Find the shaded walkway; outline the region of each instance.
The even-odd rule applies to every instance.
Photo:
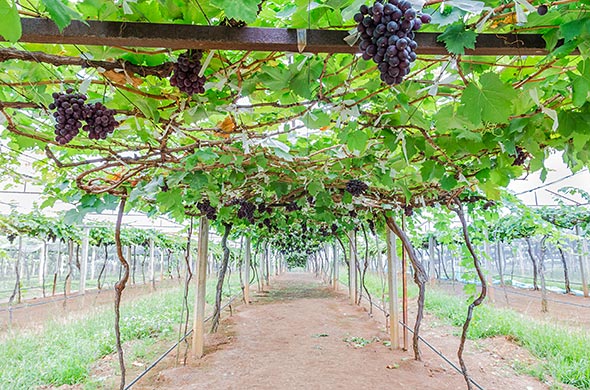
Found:
[[[461,389],[465,387],[462,376],[445,367],[433,354],[425,353],[425,363],[413,361],[409,352],[392,351],[383,343],[388,339],[382,324],[368,317],[365,309],[349,305],[344,293],[335,293],[308,274],[288,273],[274,280],[268,293],[256,295],[254,305],[240,306],[234,316],[223,322],[221,334],[208,338],[207,357],[183,367],[165,369],[136,388],[145,389],[353,389],[387,389],[403,387],[407,389]],[[530,378],[518,377],[502,382],[503,389],[539,389],[548,388]],[[487,388],[499,388],[494,385]]]

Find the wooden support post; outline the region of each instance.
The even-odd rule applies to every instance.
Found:
[[[402,244],[402,309],[402,320],[405,325],[407,325],[403,327],[403,350],[408,350],[408,337],[408,330],[406,326],[408,326],[408,302],[407,279],[407,272],[406,251]],[[405,217],[402,213],[402,229],[405,230]]]
[[[154,239],[150,237],[149,244],[149,250],[150,250],[149,254],[150,258],[149,271],[149,281],[152,289],[155,289],[155,250]]]
[[[356,232],[353,230],[348,233],[349,243],[349,250],[350,254],[349,259],[349,297],[350,303],[354,305],[358,300],[357,274],[356,263],[357,265],[356,240]]]
[[[196,282],[195,305],[193,319],[193,328],[192,351],[193,356],[200,359],[204,353],[204,326],[205,314],[206,292],[207,263],[208,255],[208,244],[209,222],[206,216],[201,216],[200,221],[198,240],[198,258],[196,270]]]
[[[79,293],[85,294],[86,290],[87,268],[88,263],[89,245],[89,228],[85,227],[83,232],[82,243],[82,250],[80,262],[80,274]]]
[[[389,327],[391,347],[394,349],[399,349],[400,345],[399,340],[399,319],[398,296],[398,285],[397,281],[398,277],[398,260],[396,250],[396,245],[395,236],[390,228],[386,226],[387,232],[387,267],[389,302]]]
[[[130,246],[127,246],[127,260],[131,266],[132,261],[132,257],[133,253],[132,249],[132,245],[128,245]],[[120,265],[119,266],[120,268]]]
[[[495,292],[493,286],[493,268],[492,257],[490,251],[490,245],[489,241],[485,241],[484,246],[484,250],[487,257],[486,259],[487,269],[487,275],[486,279],[488,287],[488,295],[491,302],[495,302]]]
[[[164,268],[165,256],[163,248],[159,248],[160,256],[160,273],[159,278],[160,282],[162,282],[164,278]]]
[[[65,290],[64,294],[67,296],[71,294],[71,283],[72,277],[71,273],[72,267],[72,263],[74,255],[74,245],[73,240],[69,239],[68,242],[68,270],[67,277],[64,290]]]
[[[333,286],[334,290],[338,291],[339,277],[339,264],[337,248],[335,242],[332,246],[333,260]]]
[[[243,275],[244,285],[243,297],[246,305],[250,304],[250,274],[251,252],[251,241],[250,237],[246,236],[245,239],[245,254]]]
[[[580,268],[581,278],[583,293],[584,297],[589,297],[589,293],[588,284],[586,276],[585,263],[585,258],[587,251],[586,242],[580,232],[579,226],[576,225],[576,235],[578,236],[579,264]]]
[[[431,283],[435,281],[435,266],[434,245],[434,235],[431,234],[429,238],[428,248],[429,254],[429,282],[432,282]]]
[[[93,280],[95,279],[96,271],[96,265],[97,251],[97,247],[95,246],[92,247],[91,262],[91,266],[90,271],[91,269],[91,274],[90,279]]]
[[[270,276],[269,263],[270,262],[269,257],[269,252],[268,243],[265,247],[264,251],[265,267],[264,278],[266,286],[270,286],[270,279],[269,281]]]
[[[43,286],[44,280],[45,268],[47,253],[47,242],[44,240],[42,240],[42,245],[40,249],[39,263],[38,276],[38,282],[40,286]]]

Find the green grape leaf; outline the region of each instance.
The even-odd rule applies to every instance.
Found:
[[[577,69],[580,73],[580,77],[571,73],[569,74],[572,81],[572,99],[573,103],[577,106],[581,106],[587,101],[590,90],[590,59],[581,62],[577,64]]]
[[[477,35],[473,30],[466,30],[464,23],[457,23],[448,27],[437,39],[438,42],[444,42],[445,46],[450,53],[455,54],[465,54],[465,48],[474,49],[476,41]]]
[[[22,28],[21,24],[20,19],[16,5],[13,1],[7,0],[0,0],[0,17],[2,21],[0,24],[0,35],[6,40],[11,42],[15,42],[19,40],[22,34]]]
[[[497,74],[489,72],[484,74],[480,78],[481,87],[474,83],[470,83],[465,89],[461,98],[463,113],[472,123],[477,124],[481,121],[496,123],[506,123],[513,111],[513,105],[512,101],[517,98],[517,92],[510,86],[503,83]]]
[[[352,151],[357,151],[361,152],[365,150],[366,146],[367,146],[368,138],[367,134],[363,131],[356,131],[349,134],[348,138],[347,143],[348,148]]]
[[[47,10],[51,18],[56,24],[61,32],[66,27],[70,24],[72,19],[82,19],[82,15],[67,6],[59,0],[41,0],[41,1]]]
[[[237,1],[227,0],[213,0],[210,4],[224,11],[227,18],[239,20],[243,21],[247,23],[251,23],[255,21],[257,16],[258,10],[258,6],[259,0],[241,0]]]

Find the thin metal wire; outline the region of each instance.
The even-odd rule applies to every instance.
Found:
[[[186,338],[192,334],[193,328],[180,339],[159,357],[153,362],[141,373],[123,389],[128,390],[146,375],[150,371],[161,361],[183,342]],[[241,293],[233,296],[226,304],[222,306],[221,310],[225,309],[228,306],[236,299],[241,295]],[[212,319],[212,314],[203,321],[207,322]]]

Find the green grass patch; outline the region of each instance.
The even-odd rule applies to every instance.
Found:
[[[40,331],[15,334],[0,342],[0,388],[13,389],[30,389],[40,385],[56,385],[86,383],[89,377],[92,364],[104,356],[115,352],[114,319],[113,309],[109,306],[93,312],[83,318],[66,321],[62,320],[50,321]],[[180,286],[165,290],[160,290],[147,296],[121,304],[121,335],[124,343],[139,340],[144,342],[127,344],[132,348],[126,353],[128,358],[147,355],[146,347],[152,344],[157,339],[172,340],[176,338],[181,317],[183,287]],[[214,300],[216,280],[209,279],[207,285],[207,302],[211,304]],[[232,273],[231,294],[239,292],[239,276]],[[188,302],[192,311],[193,297],[191,292]],[[229,297],[229,292],[224,295]]]
[[[538,358],[542,360],[540,367],[545,371],[541,373],[535,367],[536,376],[550,375],[561,382],[582,389],[590,389],[590,337],[578,331],[565,328],[539,321],[522,315],[512,310],[492,307],[485,304],[475,309],[473,318],[468,334],[469,339],[484,338],[498,336],[505,336],[527,349]],[[468,304],[460,298],[430,289],[427,293],[425,306],[427,311],[455,326],[459,327],[463,325],[466,315]]]
[[[519,368],[520,372],[525,372],[542,380],[548,375],[562,383],[571,385],[581,389],[590,389],[590,337],[579,330],[566,328],[536,320],[509,309],[496,308],[485,304],[475,309],[473,318],[468,334],[468,339],[479,339],[497,336],[504,336],[527,349],[540,360],[539,364],[532,366]],[[461,328],[466,318],[468,302],[460,297],[443,293],[428,286],[425,304],[425,310],[451,325]],[[379,297],[381,293],[381,279],[379,275],[373,274],[367,274],[365,278],[369,291]],[[412,298],[417,295],[417,287],[409,280],[408,289],[408,295]],[[346,283],[349,275],[342,275],[341,280]],[[461,330],[457,329],[458,335]]]

